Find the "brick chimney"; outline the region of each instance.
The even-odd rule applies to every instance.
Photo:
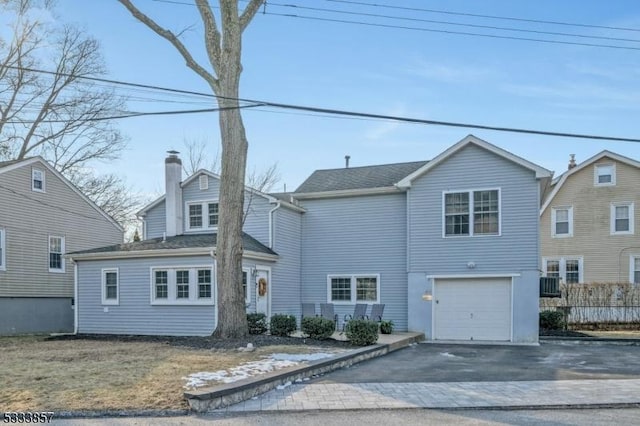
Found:
[[[166,192],[165,196],[166,214],[166,236],[169,237],[183,234],[183,228],[182,191],[180,186],[182,175],[182,164],[181,160],[178,156],[179,152],[171,150],[167,152],[169,154],[165,160],[165,186]]]
[[[570,154],[570,158],[568,166],[568,170],[570,170],[576,167],[577,165],[575,159],[575,154]]]

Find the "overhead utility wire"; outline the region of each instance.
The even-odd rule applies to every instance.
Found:
[[[627,42],[640,43],[640,39],[635,39],[601,36],[595,36],[583,34],[576,34],[559,32],[536,30],[508,27],[502,27],[486,25],[453,22],[449,21],[443,21],[406,17],[360,12],[346,11],[342,10],[302,6],[294,4],[286,4],[269,2],[268,6],[276,6],[280,7],[314,11],[325,12],[340,14],[362,16],[398,20],[438,24],[476,28],[516,32],[529,33],[548,35],[571,37]]]
[[[515,133],[585,139],[640,143],[640,138],[619,137],[561,132],[546,131],[529,129],[482,125],[478,124],[440,121],[397,116],[376,114],[334,109],[314,107],[240,98],[234,98],[214,95],[209,93],[198,92],[130,82],[92,77],[80,76],[79,79],[86,79],[127,86],[151,89],[175,93],[182,93],[254,104],[246,106],[264,106],[285,109],[362,118],[367,118],[387,120],[402,122],[464,128],[470,128]],[[42,70],[30,69],[29,71],[47,74],[56,74],[55,72]]]
[[[365,6],[402,10],[417,12],[423,12],[461,16],[475,17],[500,20],[504,20],[526,22],[548,24],[552,25],[571,26],[589,28],[607,29],[612,30],[625,31],[640,32],[640,29],[636,28],[610,26],[559,21],[539,20],[533,19],[493,15],[487,15],[470,13],[431,9],[399,6],[349,0],[324,0],[329,2]],[[154,0],[157,1],[169,1],[165,0]],[[176,0],[174,3],[178,3]]]
[[[639,51],[640,47],[621,46],[615,45],[577,42],[543,39],[523,37],[509,36],[493,34],[487,34],[439,29],[435,29],[415,27],[367,22],[310,16],[305,15],[276,13],[267,11],[265,14],[270,15],[309,20],[349,24],[355,24],[365,26],[418,31],[427,32],[451,34],[489,38],[525,41],[553,44],[558,44],[615,49],[630,50]]]

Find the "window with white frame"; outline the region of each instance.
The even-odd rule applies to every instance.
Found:
[[[38,192],[45,192],[45,174],[44,170],[40,169],[32,168],[32,190]]]
[[[192,230],[214,229],[218,227],[219,213],[219,204],[214,201],[207,201],[205,202],[191,202],[187,204],[187,215],[186,220],[187,230],[194,231]]]
[[[563,283],[572,284],[583,282],[584,270],[582,257],[577,256],[575,257],[543,258],[543,271],[545,276],[550,277],[557,277],[561,279]]]
[[[616,181],[615,164],[597,164],[594,168],[594,186],[610,186],[615,185]]]
[[[573,236],[573,207],[553,207],[551,213],[551,224],[552,228],[551,232],[553,237],[568,237]]]
[[[212,266],[200,266],[190,267],[165,267],[151,268],[151,304],[155,305],[170,304],[168,305],[191,304],[213,304],[214,298],[214,274]]]
[[[0,227],[0,270],[6,270],[6,259],[5,261],[6,255],[6,234],[4,229]]]
[[[640,254],[638,255],[634,255],[630,256],[630,281],[631,283],[640,284]]]
[[[243,292],[245,299],[245,303],[247,304],[251,303],[251,291],[250,286],[248,286],[249,279],[250,275],[250,269],[246,268],[242,268],[242,282]]]
[[[328,302],[340,304],[367,303],[379,303],[380,285],[380,279],[379,274],[363,275],[328,275]]]
[[[119,304],[119,268],[106,268],[102,270],[102,305],[115,305]]]
[[[615,203],[611,205],[611,234],[634,234],[634,203]]]
[[[65,246],[65,241],[64,237],[60,236],[49,236],[49,272],[65,272],[65,263],[63,258]]]
[[[447,192],[443,193],[444,215],[444,236],[500,235],[500,189],[483,190],[458,192]]]

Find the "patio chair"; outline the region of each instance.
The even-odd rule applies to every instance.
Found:
[[[320,303],[321,312],[321,316],[326,319],[330,319],[330,320],[334,321],[335,327],[335,329],[337,329],[338,321],[338,316],[334,311],[334,305],[331,303],[322,303],[321,305]]]
[[[351,320],[356,319],[365,319],[367,318],[366,313],[367,308],[367,304],[356,304],[354,308],[354,312],[353,315],[347,314],[344,317],[343,325],[342,330],[344,332],[346,328],[346,324]]]
[[[374,304],[373,303],[371,312],[370,319],[377,322],[381,322],[382,321],[385,304]]]
[[[316,311],[316,307],[314,303],[302,303],[302,310],[301,321],[300,325],[302,326],[302,320],[306,317],[313,317],[317,316]]]

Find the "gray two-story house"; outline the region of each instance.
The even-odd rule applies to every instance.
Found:
[[[538,278],[539,235],[538,220],[541,182],[550,178],[551,172],[470,135],[430,161],[315,171],[294,193],[269,195],[247,188],[245,202],[243,281],[248,311],[292,314],[299,318],[302,303],[333,303],[340,318],[353,311],[355,303],[385,303],[384,319],[394,320],[397,330],[423,331],[428,339],[442,341],[510,341],[524,344],[538,341]],[[215,254],[219,177],[203,170],[181,182],[180,161],[174,153],[166,159],[166,194],[142,210],[145,241],[70,254],[78,266],[77,284],[78,302],[77,331],[83,333],[209,335],[216,327]]]
[[[40,156],[18,161],[0,162],[0,335],[53,332],[69,332],[73,330],[74,318],[74,265],[65,258],[66,252],[82,250],[123,242],[123,228],[99,208]]]

